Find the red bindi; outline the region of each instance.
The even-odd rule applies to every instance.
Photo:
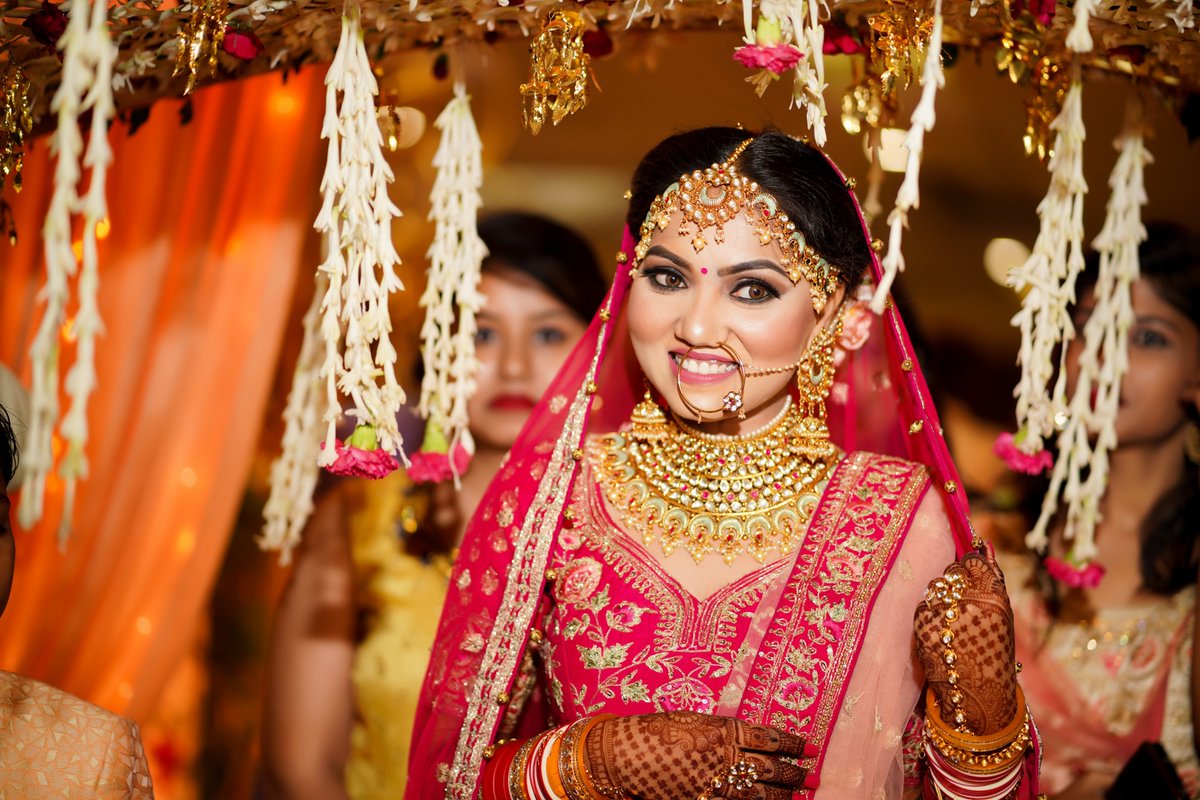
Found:
[[[704,267],[702,267],[700,271],[703,275],[709,274],[708,273],[708,269]]]

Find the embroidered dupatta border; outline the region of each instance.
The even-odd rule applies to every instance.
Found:
[[[904,486],[898,491],[886,525],[882,527],[877,547],[855,590],[850,594],[845,626],[833,652],[826,664],[816,716],[812,717],[807,730],[799,730],[819,751],[813,771],[818,774],[825,758],[827,739],[848,688],[848,678],[859,654],[869,615],[882,587],[882,578],[892,567],[909,528],[916,505],[929,485],[927,472],[921,465],[899,459],[867,453],[856,453],[844,459],[833,478],[810,528],[781,602],[794,606],[783,631],[775,626],[760,649],[758,659],[767,659],[752,669],[753,684],[749,687],[738,717],[772,723],[770,711],[778,706],[772,703],[789,646],[809,623],[804,612],[819,567],[828,568],[821,556],[833,544],[858,525],[845,514],[855,497],[855,489],[871,472],[904,479]],[[908,475],[896,474],[905,469]]]
[[[615,322],[614,307],[620,308],[628,285],[618,278],[603,307],[608,315],[602,315],[594,353],[585,378],[576,393],[533,501],[527,508],[521,529],[513,541],[513,554],[507,571],[502,600],[489,634],[478,675],[469,692],[466,722],[457,742],[445,789],[445,797],[454,800],[472,800],[481,775],[485,751],[496,731],[504,705],[498,701],[499,693],[508,691],[527,642],[532,621],[545,584],[545,571],[579,464],[574,455],[583,445],[586,423],[594,395],[586,391],[595,381]]]

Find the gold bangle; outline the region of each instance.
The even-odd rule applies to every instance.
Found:
[[[532,751],[542,736],[536,736],[523,743],[519,748],[510,768],[509,785],[510,793],[513,800],[529,800],[525,784],[525,780]]]
[[[1023,757],[1030,743],[1029,726],[1024,725],[1014,740],[1002,749],[988,753],[975,753],[957,748],[945,741],[934,729],[926,728],[927,743],[932,744],[946,760],[967,772],[984,775],[1006,770]]]
[[[560,749],[559,770],[565,793],[570,800],[608,800],[608,796],[602,793],[602,789],[596,786],[587,770],[583,744],[588,733],[598,723],[616,716],[612,714],[603,714],[574,722],[564,732]]]
[[[926,697],[926,714],[928,726],[934,727],[945,741],[960,749],[976,753],[989,753],[1007,747],[1019,734],[1022,728],[1028,721],[1028,712],[1023,691],[1018,683],[1016,690],[1016,702],[1017,708],[1012,720],[1002,729],[991,734],[975,735],[957,730],[943,721],[935,692],[929,687]]]

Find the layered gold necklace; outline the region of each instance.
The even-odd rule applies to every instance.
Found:
[[[609,434],[592,441],[590,456],[608,501],[626,527],[641,534],[647,547],[657,540],[665,556],[683,546],[698,563],[709,553],[719,553],[728,565],[745,552],[764,563],[772,553],[787,555],[799,545],[833,468],[843,455],[839,451],[825,458],[811,459],[798,454],[793,446],[802,433],[803,416],[789,401],[776,418],[758,431],[737,437],[701,433],[677,421],[663,419],[652,425],[639,424],[640,405],[636,412],[633,432]]]

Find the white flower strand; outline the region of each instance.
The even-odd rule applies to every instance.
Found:
[[[1024,292],[1021,309],[1011,321],[1022,332],[1019,359],[1022,374],[1014,392],[1017,402],[1018,447],[1025,453],[1037,453],[1044,449],[1044,440],[1054,433],[1057,418],[1065,417],[1065,370],[1060,369],[1053,393],[1048,388],[1054,375],[1053,350],[1073,337],[1074,330],[1067,308],[1074,296],[1076,278],[1083,265],[1083,202],[1088,188],[1083,175],[1083,147],[1085,135],[1081,103],[1082,84],[1077,68],[1060,113],[1050,125],[1057,132],[1049,169],[1051,177],[1047,195],[1037,207],[1042,226],[1029,259],[1010,273],[1008,282],[1017,292]]]
[[[59,411],[58,388],[59,335],[63,333],[70,291],[67,279],[76,273],[77,264],[71,244],[71,214],[76,211],[84,211],[83,274],[80,283],[80,310],[70,332],[77,335],[77,361],[68,374],[66,389],[73,405],[62,425],[68,456],[62,467],[67,489],[59,532],[60,543],[69,529],[76,478],[87,474],[83,451],[87,440],[86,402],[95,385],[94,336],[102,328],[96,304],[97,280],[95,224],[106,216],[104,197],[107,164],[112,160],[107,138],[107,123],[113,112],[111,77],[115,52],[108,30],[107,3],[67,0],[68,23],[58,45],[63,52],[62,81],[50,105],[58,120],[50,145],[57,156],[52,197],[43,229],[46,264],[46,284],[41,293],[47,303],[30,351],[32,366],[31,420],[24,462],[28,477],[19,513],[19,524],[28,529],[43,517],[46,482],[53,463],[52,438]],[[79,124],[79,116],[89,108],[94,112],[86,163],[93,171],[86,199],[78,195],[83,147]]]
[[[1083,53],[1090,52],[1093,48],[1093,42],[1089,27],[1090,20],[1098,0],[1075,0],[1074,11],[1074,19],[1071,30],[1066,38],[1066,45],[1069,50],[1076,53]]]
[[[108,135],[108,124],[115,113],[112,80],[117,51],[108,29],[107,2],[96,0],[91,8],[91,23],[87,32],[84,47],[92,61],[93,81],[81,108],[92,112],[88,146],[83,165],[91,170],[87,194],[83,197],[80,209],[83,219],[82,246],[82,262],[78,286],[79,308],[75,316],[73,330],[76,337],[76,360],[65,376],[64,385],[71,402],[61,426],[66,452],[59,470],[64,478],[64,502],[59,531],[60,544],[64,543],[70,528],[78,479],[87,478],[89,465],[86,454],[88,437],[87,410],[88,400],[97,383],[95,364],[95,338],[104,332],[97,299],[99,282],[97,240],[97,226],[108,219],[106,196],[107,171],[113,157]]]
[[[1038,521],[1028,539],[1041,547],[1047,542],[1046,529],[1057,510],[1059,489],[1068,506],[1063,539],[1073,541],[1072,554],[1077,561],[1085,561],[1095,556],[1094,533],[1101,516],[1098,506],[1107,488],[1109,455],[1117,443],[1115,423],[1118,410],[1121,382],[1128,369],[1128,332],[1134,321],[1130,287],[1139,278],[1138,245],[1147,238],[1140,211],[1147,201],[1143,168],[1154,160],[1145,147],[1141,100],[1136,94],[1129,100],[1125,128],[1115,144],[1119,155],[1109,180],[1111,191],[1103,229],[1093,243],[1100,257],[1093,307],[1084,328],[1084,343],[1066,425],[1059,437],[1059,454]]]
[[[922,73],[922,94],[911,118],[911,124],[903,145],[907,152],[904,179],[898,191],[895,206],[888,216],[889,232],[887,251],[881,263],[883,274],[869,307],[877,314],[882,314],[892,285],[897,276],[906,267],[902,249],[903,230],[907,228],[909,211],[919,207],[919,175],[925,134],[932,130],[936,121],[935,102],[937,90],[944,86],[945,79],[941,56],[943,27],[942,0],[935,0],[932,31],[927,48]]]
[[[827,135],[825,121],[827,114],[824,93],[826,86],[823,54],[824,28],[819,22],[820,0],[801,0],[797,2],[789,2],[787,12],[798,47],[805,56],[794,66],[794,79],[791,106],[806,109],[806,122],[818,146],[825,146]]]
[[[431,195],[430,219],[435,222],[435,234],[427,255],[430,260],[428,282],[419,304],[427,310],[421,333],[425,372],[422,383],[419,412],[442,428],[453,450],[467,432],[467,404],[474,390],[477,361],[475,355],[476,315],[484,301],[478,290],[482,262],[488,251],[477,233],[477,213],[482,204],[480,193],[482,182],[482,143],[471,112],[470,97],[459,82],[452,98],[434,124],[443,133],[433,162],[437,172]]]
[[[321,438],[321,375],[323,352],[321,325],[321,306],[327,288],[328,276],[318,271],[312,302],[303,319],[303,340],[293,374],[292,386],[283,415],[285,425],[282,441],[282,451],[270,467],[270,493],[264,509],[264,530],[258,541],[262,549],[279,551],[281,565],[290,563],[292,550],[299,543],[302,530],[313,510],[313,496],[319,476],[320,468],[313,457]]]
[[[399,260],[391,239],[391,221],[401,212],[388,198],[387,187],[394,177],[384,158],[374,99],[379,91],[365,50],[358,6],[351,4],[343,17],[340,43],[326,77],[326,112],[321,136],[329,140],[326,168],[322,181],[323,203],[313,227],[325,234],[327,255],[319,269],[328,275],[329,282],[322,304],[321,333],[325,341],[325,357],[320,376],[326,381],[325,443],[317,462],[326,467],[336,459],[336,424],[341,415],[338,391],[352,400],[355,420],[374,426],[381,449],[403,456],[396,418],[406,397],[395,375],[396,352],[390,340],[389,295],[404,288],[394,270]],[[340,357],[338,345],[344,327],[344,355]]]

